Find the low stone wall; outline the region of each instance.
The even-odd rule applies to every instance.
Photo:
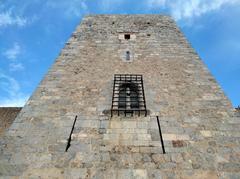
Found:
[[[0,136],[2,135],[5,130],[5,129],[9,128],[12,123],[22,108],[20,107],[1,107],[0,110]]]

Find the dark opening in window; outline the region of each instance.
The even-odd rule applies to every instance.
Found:
[[[126,51],[126,61],[130,61],[130,52],[128,51]]]
[[[130,34],[125,34],[124,37],[127,41],[128,40],[130,39]]]
[[[137,84],[131,83],[132,82],[128,82],[121,84],[119,90],[119,100],[118,105],[119,109],[123,108],[123,109],[127,108],[132,109],[138,109],[139,107],[139,103],[138,96],[139,96],[138,92],[138,88]]]

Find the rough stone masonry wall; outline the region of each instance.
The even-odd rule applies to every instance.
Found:
[[[20,107],[0,107],[0,137],[4,132],[5,130],[9,128],[12,123],[22,108]]]
[[[0,166],[0,177],[5,178],[10,177],[23,178],[182,178],[240,178],[240,146],[239,117],[235,116],[231,104],[218,85],[176,25],[168,16],[154,15],[98,15],[85,17],[64,47],[55,63],[25,106],[1,141]],[[142,116],[126,117],[114,115],[111,119],[109,113],[111,105],[113,77],[115,73],[142,74],[144,79],[144,84],[147,107],[150,113],[147,117]],[[159,115],[166,151],[163,155],[159,137],[156,115]],[[68,152],[65,152],[67,140],[70,133],[75,115],[78,117],[72,137],[72,142]],[[124,62],[124,53],[130,50],[131,62]],[[123,38],[123,33],[130,33],[133,38],[127,41]]]

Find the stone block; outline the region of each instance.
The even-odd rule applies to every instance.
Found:
[[[117,129],[121,129],[122,127],[122,123],[118,121],[110,121],[110,127],[114,129],[116,128]]]
[[[138,121],[137,124],[137,128],[148,129],[148,122],[146,122]]]
[[[134,178],[143,179],[147,179],[148,178],[147,175],[147,170],[139,169],[135,169],[137,170],[133,170],[133,176]]]
[[[131,128],[129,129],[133,128],[136,128],[137,126],[137,122],[135,121],[123,121],[122,126],[124,128]]]
[[[163,138],[163,140],[190,140],[190,139],[189,135],[183,134],[162,134]]]
[[[43,178],[56,178],[63,179],[64,177],[64,171],[63,169],[55,168],[49,168],[51,167],[47,168],[33,169],[30,169],[24,172],[21,177],[24,178],[38,178],[40,176]]]
[[[117,177],[120,178],[133,178],[133,171],[130,169],[120,169],[118,170],[117,171]]]
[[[143,140],[150,141],[151,139],[151,135],[149,134],[137,134],[138,141],[139,140]]]
[[[201,135],[205,137],[212,137],[212,135],[211,131],[203,130],[205,131],[200,131]]]
[[[70,168],[72,169],[67,169],[65,173],[65,178],[77,179],[82,178],[87,178],[89,176],[86,168]]]
[[[0,176],[18,176],[26,169],[26,165],[22,164],[14,165],[12,165],[5,163],[6,164],[0,163]]]

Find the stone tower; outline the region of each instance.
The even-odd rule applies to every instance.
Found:
[[[159,15],[97,15],[85,17],[72,35],[56,61],[11,126],[1,139],[0,168],[0,178],[108,178],[233,178],[240,178],[240,119],[234,112],[230,103],[214,79],[174,22],[170,17]]]

